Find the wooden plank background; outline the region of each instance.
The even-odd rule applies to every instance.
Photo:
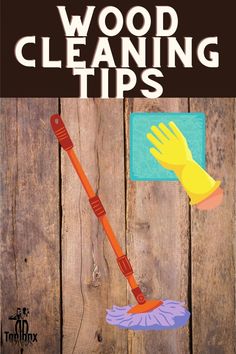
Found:
[[[179,98],[108,100],[94,99],[82,100],[74,98],[55,99],[41,98],[25,99],[10,98],[1,100],[1,271],[1,353],[20,353],[20,348],[5,342],[4,331],[14,331],[14,323],[7,318],[16,312],[17,307],[28,307],[30,329],[38,334],[38,342],[24,348],[24,353],[81,354],[151,354],[155,353],[172,354],[235,354],[235,199],[235,125],[236,117],[235,98]],[[225,194],[223,206],[206,213],[190,207],[185,194],[178,182],[130,182],[129,177],[129,114],[133,111],[205,112],[207,117],[207,168],[212,175],[222,180]],[[105,310],[114,304],[122,306],[133,301],[132,295],[119,271],[112,251],[102,231],[87,202],[85,194],[64,152],[59,147],[51,131],[49,120],[50,114],[61,113],[75,144],[82,163],[95,189],[99,193],[122,247],[127,252],[144,293],[151,298],[171,298],[185,301],[192,314],[189,325],[181,329],[161,332],[137,332],[118,329],[105,323]]]

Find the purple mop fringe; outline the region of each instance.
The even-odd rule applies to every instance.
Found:
[[[190,316],[190,312],[184,307],[184,303],[178,301],[166,300],[162,300],[164,303],[157,308],[151,311],[146,313],[134,314],[129,314],[127,313],[132,306],[130,305],[122,307],[114,306],[110,309],[107,310],[107,314],[106,319],[107,323],[117,326],[124,329],[141,330],[160,330],[175,329],[184,326],[188,321]]]

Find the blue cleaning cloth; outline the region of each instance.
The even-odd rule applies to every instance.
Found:
[[[155,159],[150,153],[149,150],[152,145],[145,136],[149,132],[152,125],[157,125],[161,122],[167,125],[170,121],[174,122],[186,138],[194,159],[197,162],[205,169],[205,113],[142,113],[136,112],[138,113],[131,113],[130,118],[130,178],[134,181],[176,181],[177,179],[174,172],[164,169]]]

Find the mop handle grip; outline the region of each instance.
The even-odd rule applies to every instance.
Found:
[[[60,144],[65,151],[67,151],[73,148],[73,143],[66,128],[62,119],[59,114],[54,114],[56,115],[52,115],[50,120],[52,128]]]
[[[51,126],[59,142],[62,147],[67,153],[71,161],[73,166],[76,171],[87,194],[89,198],[93,198],[95,195],[95,193],[77,157],[73,149],[74,146],[69,134],[60,115],[56,114],[51,116],[50,120],[51,122]]]

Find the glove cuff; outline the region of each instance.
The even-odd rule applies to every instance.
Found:
[[[177,168],[174,171],[187,193],[190,198],[190,205],[194,205],[201,202],[207,198],[219,188],[221,181],[215,181],[198,163],[193,160],[189,160],[185,165]]]

